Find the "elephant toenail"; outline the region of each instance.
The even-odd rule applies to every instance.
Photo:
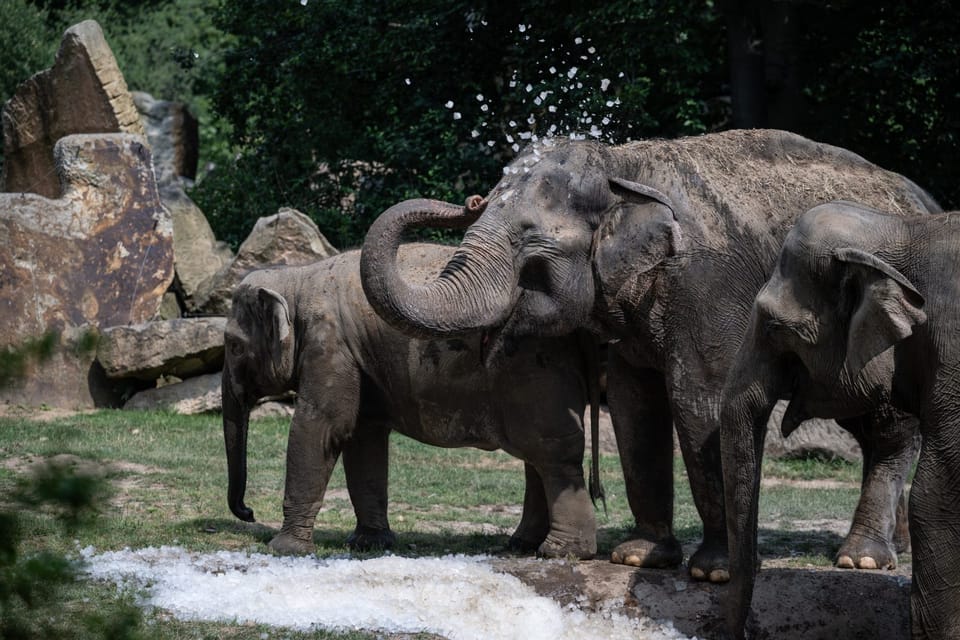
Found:
[[[860,559],[860,565],[860,569],[875,570],[879,567],[875,559],[871,557],[864,557]]]
[[[852,569],[856,567],[851,557],[847,555],[843,555],[837,558],[836,567],[844,569]]]
[[[726,569],[719,568],[721,569],[715,569],[709,573],[709,582],[714,583],[724,583],[729,581],[730,579],[729,571]]]

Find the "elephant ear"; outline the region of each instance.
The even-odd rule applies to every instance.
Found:
[[[275,371],[283,371],[286,357],[292,340],[291,331],[291,323],[288,306],[285,298],[278,293],[268,288],[259,288],[257,295],[266,349],[272,359]]]
[[[612,191],[620,200],[620,205],[605,217],[596,232],[592,249],[595,268],[605,288],[621,289],[623,285],[655,267],[665,259],[678,253],[683,245],[682,235],[673,203],[665,194],[652,187],[620,178],[611,178],[609,182]]]
[[[855,289],[854,302],[848,330],[845,368],[852,380],[869,361],[898,342],[912,335],[914,327],[925,322],[927,318],[923,308],[925,300],[913,284],[900,272],[876,256],[859,249],[847,247],[836,249],[833,256],[850,267],[847,283]]]

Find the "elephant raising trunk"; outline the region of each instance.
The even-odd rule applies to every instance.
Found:
[[[402,233],[408,227],[425,226],[449,228],[463,228],[475,222],[486,207],[488,200],[476,195],[468,198],[464,207],[429,199],[413,199],[394,205],[378,217],[369,230],[360,263],[363,287],[368,300],[380,316],[409,335],[420,337],[430,337],[462,335],[502,324],[515,301],[519,278],[513,263],[509,234],[495,229],[469,228],[460,247],[435,281],[423,286],[412,286],[399,275],[397,255]]]

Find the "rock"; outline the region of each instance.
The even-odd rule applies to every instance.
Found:
[[[221,373],[211,373],[190,378],[180,382],[142,391],[132,396],[122,407],[126,410],[166,410],[187,415],[219,411],[221,407]]]
[[[175,293],[169,291],[164,294],[158,314],[160,320],[169,320],[181,317],[182,315],[180,304]]]
[[[198,142],[197,121],[183,103],[155,99],[147,93],[132,92],[133,99],[140,113],[154,157],[154,163],[162,201],[170,212],[173,222],[175,267],[177,276],[176,287],[180,293],[185,309],[191,312],[197,311],[196,296],[203,286],[209,283],[219,271],[232,261],[233,254],[228,245],[217,240],[204,214],[183,189],[195,179],[198,157]]]
[[[202,318],[183,318],[132,325],[103,328],[97,352],[97,359],[109,378],[134,378],[147,381],[154,381],[162,375],[170,375],[182,378],[220,370],[223,366],[225,317],[206,317]]]
[[[172,226],[168,213],[159,200],[148,146],[142,137],[128,134],[71,135],[61,139],[55,147],[57,169],[63,181],[62,197],[51,199],[31,193],[0,194],[0,348],[18,344],[49,331],[65,332],[84,325],[103,327],[146,322],[157,315],[163,297],[173,278]],[[18,390],[3,390],[0,395],[22,403],[39,396],[48,405],[74,409],[92,407],[97,394],[82,363],[75,363],[78,368],[69,373],[41,367]]]
[[[199,312],[199,303],[197,296],[210,289],[216,275],[230,266],[234,256],[227,244],[217,240],[204,214],[188,196],[179,185],[170,185],[161,191],[161,198],[172,216],[174,240],[174,258],[177,280],[185,309],[189,312]]]
[[[70,28],[65,32],[52,67],[35,75],[19,86],[15,94],[4,106],[1,115],[4,144],[3,178],[0,182],[3,191],[33,193],[52,198],[60,197],[61,190],[54,153],[54,146],[63,136],[86,133],[121,133],[144,134],[139,115],[114,57],[96,21],[87,20]]]
[[[786,401],[781,401],[776,405],[768,423],[768,432],[765,442],[765,455],[777,458],[812,457],[831,458],[841,458],[851,462],[858,462],[863,458],[859,445],[850,433],[842,428],[834,420],[813,419],[805,421],[787,438],[783,438],[780,429],[780,423],[787,406]]]
[[[183,102],[156,100],[150,94],[135,91],[131,94],[152,149],[158,182],[163,188],[172,183],[180,184],[180,178],[184,178],[191,182],[196,178],[199,151],[198,122]]]
[[[233,261],[225,267],[213,278],[207,291],[200,295],[198,309],[204,313],[225,314],[229,312],[233,290],[246,274],[252,270],[272,265],[297,265],[306,264],[335,255],[337,251],[321,233],[314,222],[301,212],[288,208],[281,208],[277,214],[259,219],[251,233],[243,243]]]
[[[256,420],[272,418],[287,419],[292,418],[294,411],[294,404],[287,402],[282,402],[269,400],[256,405],[250,413],[250,420]]]

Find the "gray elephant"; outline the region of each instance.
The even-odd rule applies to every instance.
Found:
[[[754,296],[768,277],[782,239],[800,211],[839,197],[854,197],[910,216],[940,209],[926,193],[904,177],[879,168],[851,152],[778,130],[733,131],[674,140],[645,140],[614,147],[591,141],[545,140],[529,147],[507,167],[501,180],[486,198],[472,197],[465,208],[428,200],[413,200],[396,205],[376,219],[365,239],[361,264],[362,283],[374,308],[393,324],[415,335],[438,337],[485,330],[493,353],[516,335],[558,335],[582,326],[613,340],[608,363],[608,399],[636,529],[611,555],[613,561],[640,566],[669,567],[682,562],[682,550],[673,533],[672,429],[675,424],[695,503],[704,524],[703,542],[687,563],[694,579],[727,580],[727,546],[719,440],[720,398],[724,379],[744,331]],[[426,285],[406,283],[397,271],[394,256],[402,231],[408,226],[451,225],[465,217],[474,219],[455,255],[436,280]],[[877,549],[863,533],[883,528],[892,515],[861,507],[840,554],[858,566],[884,565],[890,559],[870,557]],[[912,453],[912,438],[904,437],[897,451],[876,451],[872,440],[863,441],[866,464],[862,504],[876,503],[875,493],[888,494],[876,466],[894,463],[905,471]],[[896,420],[886,411],[845,423],[856,433],[872,433],[874,421]]]
[[[358,523],[347,544],[358,549],[390,547],[394,540],[387,518],[388,433],[393,430],[434,446],[502,449],[525,462],[526,486],[521,522],[510,540],[510,548],[551,556],[590,558],[597,552],[594,508],[586,490],[583,472],[584,435],[582,421],[592,369],[589,351],[576,336],[521,341],[513,354],[486,369],[481,363],[481,335],[439,340],[413,340],[387,325],[368,305],[359,281],[359,251],[351,251],[307,266],[271,268],[250,273],[234,291],[232,311],[225,332],[226,351],[222,385],[223,423],[229,474],[228,504],[239,519],[253,522],[253,512],[244,504],[248,417],[257,399],[295,389],[298,395],[289,435],[282,528],[268,545],[279,553],[312,553],[312,531],[333,467],[342,452],[347,486]],[[433,278],[452,256],[453,248],[418,243],[402,248],[400,263],[408,278],[425,281]]]
[[[920,418],[922,446],[910,496],[909,513],[913,553],[911,615],[914,638],[960,638],[960,380],[960,212],[905,219],[844,201],[818,206],[803,215],[785,239],[776,268],[756,298],[745,336],[724,389],[721,433],[732,580],[728,598],[728,618],[733,632],[742,637],[756,570],[757,504],[765,418],[778,398],[791,400],[784,420],[794,424],[810,416],[841,418],[861,414],[889,403]]]

